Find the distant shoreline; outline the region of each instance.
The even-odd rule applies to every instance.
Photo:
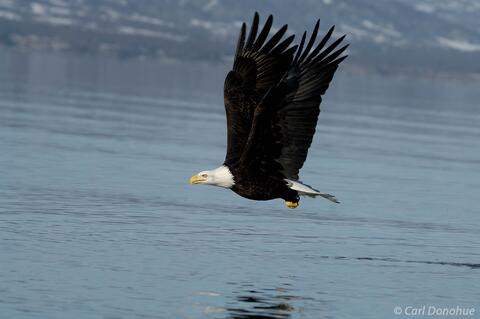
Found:
[[[163,63],[194,63],[218,65],[229,65],[234,57],[225,55],[217,59],[211,58],[203,58],[199,57],[190,59],[178,58],[173,58],[168,56],[134,55],[130,55],[126,56],[113,53],[97,52],[81,52],[65,50],[54,50],[50,48],[34,48],[11,46],[7,46],[0,44],[0,51],[29,55],[34,54],[58,55],[67,57],[113,59],[119,61],[136,61],[141,62],[145,61]],[[424,69],[420,69],[412,67],[408,69],[402,69],[394,66],[390,69],[380,69],[372,68],[366,65],[357,64],[349,57],[346,62],[342,66],[342,73],[358,76],[379,76],[387,78],[395,78],[412,77],[422,79],[429,79],[455,81],[480,81],[480,73],[466,73],[439,71]]]

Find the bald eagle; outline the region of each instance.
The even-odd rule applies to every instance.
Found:
[[[347,56],[341,56],[349,44],[339,47],[345,35],[327,45],[335,26],[330,28],[323,38],[315,45],[319,26],[318,20],[307,44],[305,31],[299,45],[291,46],[295,35],[283,38],[289,26],[285,25],[269,38],[273,20],[272,14],[268,17],[260,32],[259,27],[259,16],[256,12],[247,38],[246,35],[246,23],[242,24],[234,58],[233,68],[226,76],[224,87],[224,100],[227,123],[227,150],[224,164],[215,169],[203,171],[191,177],[190,184],[204,184],[228,188],[243,197],[254,200],[269,200],[279,198],[283,199],[289,208],[297,208],[300,196],[316,197],[320,196],[338,204],[335,196],[317,190],[299,181],[299,172],[305,160],[314,135],[322,99],[339,65]]]

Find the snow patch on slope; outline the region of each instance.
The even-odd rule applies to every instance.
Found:
[[[389,24],[379,24],[367,19],[361,21],[359,26],[347,24],[344,23],[339,25],[339,29],[340,33],[344,33],[349,35],[349,37],[355,38],[360,40],[369,40],[376,43],[389,43],[393,45],[398,46],[404,45],[406,41],[403,34],[396,29],[393,25]]]
[[[437,41],[441,46],[460,51],[467,52],[475,52],[480,51],[480,44],[478,43],[472,43],[468,41],[460,39],[454,39],[442,37],[436,37]]]
[[[0,10],[0,18],[7,19],[7,20],[11,20],[20,21],[21,19],[22,18],[18,15],[14,13],[7,11]]]
[[[163,38],[172,40],[180,42],[186,41],[186,37],[184,36],[175,35],[170,33],[151,30],[147,29],[130,27],[128,26],[122,26],[118,28],[118,32],[122,34],[135,35],[145,36],[150,37]]]
[[[414,5],[415,10],[417,10],[417,11],[429,14],[434,13],[436,9],[435,8],[435,7],[426,3],[418,3]]]
[[[175,27],[174,23],[156,18],[146,16],[138,14],[139,13],[135,13],[128,18],[132,21],[148,24],[160,26],[166,26],[171,28]]]
[[[38,15],[45,15],[46,11],[46,10],[45,6],[39,3],[34,2],[32,3],[31,4],[31,10],[33,14]]]
[[[42,16],[34,20],[37,20],[35,21],[46,23],[53,25],[64,25],[62,26],[71,25],[75,25],[76,23],[75,21],[69,18],[58,17],[50,16]]]
[[[194,18],[190,20],[190,25],[194,27],[200,28],[210,31],[213,35],[220,36],[226,38],[230,35],[236,34],[238,28],[236,22],[232,23],[212,22],[213,21],[202,20]],[[272,27],[273,32],[276,30]]]

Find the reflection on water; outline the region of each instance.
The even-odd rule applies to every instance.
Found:
[[[284,318],[290,318],[290,313],[296,310],[289,302],[297,297],[288,294],[289,292],[289,288],[287,284],[285,287],[281,287],[270,290],[248,290],[236,292],[238,294],[234,307],[227,309],[230,315],[229,318],[240,319],[259,319],[263,318],[267,319]]]
[[[226,65],[162,63],[157,61],[114,61],[100,58],[0,52],[0,125],[0,249],[2,260],[0,271],[0,314],[8,318],[134,318],[390,318],[395,305],[409,305],[414,300],[426,305],[474,307],[478,303],[480,251],[478,202],[476,190],[480,189],[480,135],[478,107],[478,84],[395,78],[360,78],[340,73],[325,98],[320,123],[301,179],[320,190],[335,194],[343,202],[337,206],[323,200],[302,199],[299,209],[287,211],[281,201],[252,202],[223,189],[190,186],[187,178],[197,171],[217,166],[225,156],[225,137],[222,90]]]
[[[414,260],[401,260],[393,258],[386,258],[364,257],[359,257],[351,258],[343,256],[322,256],[322,258],[329,259],[333,258],[334,259],[339,259],[344,260],[353,259],[361,261],[378,261],[390,263],[415,263],[422,264],[439,265],[459,267],[467,267],[473,269],[480,268],[480,263],[467,263],[469,262],[462,263],[458,262],[436,261]]]

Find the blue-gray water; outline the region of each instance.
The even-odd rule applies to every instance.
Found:
[[[227,65],[164,63],[148,61],[112,61],[96,58],[0,52],[0,313],[2,318],[393,318],[394,306],[474,307],[480,317],[480,125],[478,83],[355,76],[339,73],[325,97],[317,133],[301,178],[307,183],[337,196],[340,206],[321,199],[302,199],[299,209],[288,210],[282,201],[250,202],[225,189],[188,185],[188,178],[199,171],[216,167],[224,159],[225,139],[222,88]]]

